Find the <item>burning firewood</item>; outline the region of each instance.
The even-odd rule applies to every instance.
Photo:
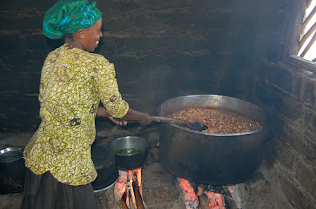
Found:
[[[225,209],[224,203],[222,197],[222,195],[217,193],[212,192],[208,192],[208,199],[210,200],[209,203],[209,208],[220,209]]]
[[[202,195],[198,196],[199,201],[199,205],[200,209],[207,209],[211,208],[209,206],[209,200],[205,194],[200,194]]]
[[[144,204],[143,206],[143,201],[139,191],[139,187],[137,183],[137,181],[134,181],[132,185],[133,185],[133,189],[135,197],[135,198],[137,209],[145,209]]]
[[[121,209],[128,209],[128,208],[126,204],[126,193],[125,191],[122,197],[117,203],[117,204],[120,208]]]
[[[129,203],[130,209],[135,209],[134,206],[132,199],[132,196],[130,190],[129,192]]]

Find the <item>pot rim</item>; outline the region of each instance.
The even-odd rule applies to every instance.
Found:
[[[179,128],[179,129],[195,133],[196,134],[207,135],[221,137],[240,136],[247,135],[251,135],[264,131],[267,127],[268,126],[263,126],[262,128],[252,131],[248,132],[236,133],[225,134],[215,133],[204,132],[198,131],[193,130],[182,127],[175,124],[169,124],[169,125]]]
[[[120,137],[113,140],[108,144],[107,148],[111,151],[117,156],[127,156],[127,157],[139,154],[144,152],[149,149],[150,145],[147,139],[143,138],[144,137],[134,136],[122,136],[124,137]],[[145,144],[145,147],[141,149],[141,151],[128,154],[125,154],[117,153],[111,148],[112,144],[116,143],[121,140],[128,139],[132,139],[135,138],[142,140]]]
[[[23,153],[24,149],[21,147],[6,147],[8,148],[1,149],[0,152],[0,164],[12,163],[13,162],[20,160],[20,159],[25,157],[23,157]],[[6,162],[2,162],[1,158],[1,154],[2,155],[6,153],[10,152],[12,151],[19,152],[21,153],[21,157],[20,155],[19,157]]]
[[[112,187],[117,181],[117,179],[109,185],[103,188],[94,190],[94,193],[96,193],[104,191]]]
[[[266,119],[266,123],[264,124],[262,128],[252,131],[248,132],[236,133],[223,134],[217,133],[213,133],[198,131],[185,128],[175,124],[167,124],[179,129],[197,134],[204,135],[220,137],[233,137],[237,136],[252,135],[261,132],[265,131],[268,127],[270,123],[270,118],[265,112],[262,108],[250,102],[246,101],[233,97],[221,95],[211,94],[203,94],[199,95],[190,95],[174,97],[174,98],[166,100],[159,106],[158,105],[157,111],[159,116],[163,116],[161,112],[161,107],[165,104],[174,100],[184,98],[203,97],[208,96],[212,96],[226,98],[236,100],[242,102],[244,102],[256,107],[261,111],[265,118]]]

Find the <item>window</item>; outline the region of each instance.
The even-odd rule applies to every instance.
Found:
[[[311,61],[316,62],[316,11],[316,0],[312,0],[310,6],[307,8],[303,22],[303,34],[300,40],[298,56]]]

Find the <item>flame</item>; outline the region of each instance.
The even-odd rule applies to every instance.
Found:
[[[133,170],[125,171],[119,170],[119,176],[115,184],[114,193],[116,200],[120,200],[126,191],[126,205],[130,208],[137,208],[135,196],[133,188],[133,182],[137,181],[137,184],[139,188],[139,192],[143,200],[142,189],[141,172],[141,168]],[[198,209],[199,201],[197,196],[194,190],[191,186],[188,180],[181,178],[177,178],[179,183],[179,187],[183,190],[185,197],[185,201],[186,209]],[[222,195],[217,193],[211,192],[206,192],[207,196],[209,200],[209,209],[226,209],[223,202]],[[143,203],[145,207],[145,203],[143,202]],[[129,200],[133,200],[130,202]]]
[[[125,171],[119,170],[119,176],[115,184],[114,192],[115,198],[116,200],[120,200],[126,191],[126,204],[129,208],[130,207],[130,203],[129,199],[131,198],[132,199],[131,203],[133,204],[134,208],[137,208],[136,203],[135,195],[133,190],[133,186],[132,185],[134,181],[137,181],[137,184],[139,188],[139,192],[142,198],[142,192],[141,173],[141,168],[137,168],[139,169]]]

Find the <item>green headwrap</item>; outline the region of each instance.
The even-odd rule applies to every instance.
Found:
[[[46,12],[43,23],[43,27],[44,35],[52,39],[58,39],[63,37],[67,33],[74,33],[80,29],[84,29],[89,27],[93,25],[102,17],[102,13],[100,11],[96,6],[96,2],[93,2],[85,0],[60,0],[51,8]]]

